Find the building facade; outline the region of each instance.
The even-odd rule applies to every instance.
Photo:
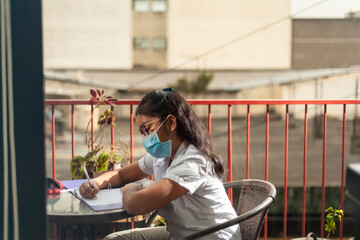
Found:
[[[132,58],[133,53],[132,48],[131,36],[132,32],[131,22],[131,4],[130,0],[124,0],[120,1],[114,0],[101,1],[93,0],[80,0],[76,1],[68,0],[43,0],[43,31],[44,69],[131,69],[133,65]]]
[[[297,69],[321,68],[336,67],[343,67],[356,66],[360,65],[360,18],[354,18],[338,19],[293,19],[292,28],[292,68]]]
[[[290,0],[276,0],[269,2],[260,1],[229,0],[225,2],[221,0],[141,0],[103,1],[95,0],[89,1],[81,0],[77,1],[65,0],[43,0],[43,10],[44,52],[44,64],[46,69],[105,69],[126,70],[151,69],[289,69],[291,62],[291,19],[278,20],[290,14]]]

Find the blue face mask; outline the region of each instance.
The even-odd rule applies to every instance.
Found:
[[[171,155],[171,140],[165,141],[167,142],[161,142],[158,137],[157,132],[165,121],[167,120],[165,119],[161,124],[157,130],[146,136],[141,140],[142,144],[148,153],[154,157],[159,158],[163,158],[170,157]],[[170,139],[171,138],[171,134],[169,138]]]

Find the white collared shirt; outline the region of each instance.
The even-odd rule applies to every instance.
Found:
[[[140,169],[145,173],[149,175],[154,175],[155,182],[163,178],[171,179],[189,191],[188,193],[176,199],[159,209],[159,214],[165,219],[167,229],[171,234],[173,239],[182,239],[197,231],[234,218],[237,216],[235,211],[231,204],[221,181],[216,175],[210,174],[212,170],[212,166],[195,146],[184,140],[179,147],[170,166],[169,165],[169,158],[162,158],[158,159],[153,157],[149,154],[139,160]],[[238,224],[207,236],[203,239],[241,239],[240,228]]]

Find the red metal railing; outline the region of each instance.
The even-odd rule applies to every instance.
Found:
[[[287,215],[288,161],[289,105],[304,105],[304,133],[303,140],[304,144],[303,157],[303,177],[302,232],[302,236],[305,236],[306,209],[306,185],[307,149],[308,127],[308,105],[319,105],[324,107],[323,118],[323,134],[322,171],[321,226],[325,226],[324,225],[325,195],[325,181],[327,122],[327,105],[343,105],[342,122],[343,120],[342,132],[341,179],[341,194],[340,196],[341,210],[344,206],[344,183],[346,124],[346,113],[347,105],[352,105],[359,106],[360,100],[188,100],[189,104],[194,105],[208,105],[208,130],[211,135],[211,120],[212,122],[211,107],[214,105],[222,105],[227,106],[228,130],[228,137],[227,160],[228,170],[227,181],[232,181],[232,106],[239,105],[247,106],[246,119],[247,124],[246,139],[246,178],[249,178],[250,158],[250,127],[251,105],[262,105],[266,106],[265,150],[265,175],[264,179],[268,181],[269,153],[269,144],[270,112],[269,107],[272,105],[280,105],[285,106],[285,135],[284,144],[285,148],[284,165],[284,197],[283,230],[283,238],[286,239],[287,235]],[[72,149],[72,157],[75,153],[74,131],[75,133],[74,122],[75,115],[74,110],[74,105],[90,105],[89,101],[83,100],[45,100],[45,105],[51,106],[52,112],[52,153],[53,177],[56,178],[56,162],[55,145],[56,141],[55,134],[55,119],[54,110],[56,105],[66,105],[71,106]],[[133,137],[134,131],[133,120],[133,106],[138,104],[140,100],[120,100],[116,105],[126,105],[130,107],[129,113],[130,117],[130,136],[131,162],[133,162]],[[91,116],[92,122],[91,127],[92,137],[94,133],[93,118],[93,108],[91,105]],[[267,239],[267,218],[264,225],[264,239]],[[340,239],[342,239],[343,233],[343,222],[341,222],[340,229]],[[227,193],[232,201],[232,191],[231,190]],[[324,228],[321,227],[321,237],[324,237]],[[113,129],[112,131],[112,140],[113,138]]]

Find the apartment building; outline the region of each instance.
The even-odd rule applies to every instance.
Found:
[[[125,98],[139,98],[145,91],[162,88],[176,83],[179,78],[194,78],[199,70],[211,71],[215,75],[208,89],[214,93],[224,95],[212,97],[224,98],[235,97],[240,99],[257,98],[322,98],[317,94],[313,80],[328,79],[333,76],[340,82],[339,73],[352,78],[351,83],[338,98],[352,94],[358,75],[347,67],[358,66],[360,62],[360,21],[356,16],[346,19],[290,19],[290,0],[255,1],[235,0],[105,0],[43,0],[44,73],[50,70],[63,76],[45,74],[46,78],[56,80],[45,85],[46,95],[53,98],[61,96],[66,98],[87,96],[89,87],[95,87],[130,93]],[[293,85],[307,80],[306,89],[300,92],[288,94],[287,86],[293,90]],[[66,85],[58,80],[62,80],[73,83]]]
[[[80,0],[76,1],[66,0],[43,0],[43,19],[44,61],[45,69],[118,70],[171,69],[272,69],[289,69],[291,64],[291,19],[278,20],[290,14],[290,0],[263,1],[229,0],[225,1],[219,0],[124,0],[120,1],[114,0],[101,1],[97,0]]]

